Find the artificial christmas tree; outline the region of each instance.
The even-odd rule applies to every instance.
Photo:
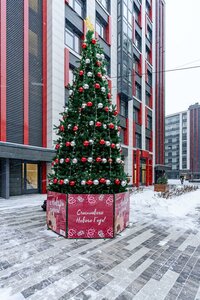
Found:
[[[114,194],[125,193],[127,198],[126,188],[127,184],[127,176],[124,171],[123,161],[121,156],[120,133],[120,127],[118,122],[116,106],[112,105],[111,98],[106,72],[106,61],[102,50],[94,36],[94,32],[89,30],[82,45],[82,56],[79,69],[74,72],[75,78],[72,86],[69,86],[69,97],[68,104],[62,115],[59,126],[55,127],[58,137],[55,147],[56,151],[56,155],[52,163],[52,173],[49,177],[49,193],[51,201],[60,194],[68,195],[67,205],[70,204],[70,195],[74,194],[79,195],[79,200],[72,200],[83,204],[84,200],[88,203],[92,202],[98,207],[97,201],[92,198],[101,199],[101,206],[104,198],[105,204],[112,201],[112,207],[110,211],[114,210]],[[94,237],[106,237],[104,232],[100,230],[100,234]],[[111,227],[113,223],[112,218],[115,216],[110,215]],[[107,194],[109,197],[104,197],[103,194]],[[68,220],[69,218],[69,206],[68,208]],[[68,231],[68,237],[72,237]],[[83,223],[88,222],[84,219]],[[79,217],[79,223],[82,223]],[[88,198],[85,198],[86,194]],[[74,218],[78,217],[74,215]]]

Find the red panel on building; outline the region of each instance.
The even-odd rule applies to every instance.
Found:
[[[129,120],[130,119],[126,118],[126,126],[124,139],[124,143],[125,145],[129,145]]]
[[[0,47],[0,97],[0,141],[6,141],[6,83],[6,33],[6,0],[1,0],[0,5]]]
[[[107,30],[106,35],[106,40],[109,46],[110,44],[111,46],[111,17],[109,14],[108,19],[108,24],[106,30]]]
[[[42,112],[43,110],[42,119],[42,143],[43,147],[47,147],[47,0],[43,0],[42,5],[42,17],[43,21],[42,34],[43,39],[42,52],[43,59],[42,62],[42,71],[43,79],[42,98]]]
[[[65,59],[64,68],[64,77],[65,87],[67,87],[69,83],[69,49],[67,48],[65,48],[64,59]]]
[[[24,144],[29,144],[29,0],[24,0]]]

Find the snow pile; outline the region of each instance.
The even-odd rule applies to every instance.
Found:
[[[23,294],[20,293],[14,295],[11,295],[11,293],[12,289],[10,288],[3,288],[5,289],[0,289],[0,299],[3,300],[22,300],[26,299],[21,295]]]
[[[200,190],[195,191],[184,194],[178,197],[175,197],[170,199],[166,199],[159,197],[159,193],[154,192],[152,188],[146,189],[142,192],[136,193],[131,194],[131,203],[130,222],[135,222],[156,221],[160,223],[164,226],[169,224],[173,225],[177,227],[195,229],[198,225],[197,221],[199,212],[196,208],[200,207]]]

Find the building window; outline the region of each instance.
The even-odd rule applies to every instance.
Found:
[[[150,151],[150,139],[146,137],[146,150],[149,151]]]
[[[141,148],[141,134],[136,133],[136,148],[142,149]]]
[[[38,55],[38,35],[29,29],[29,53],[37,57]]]
[[[139,75],[139,71],[140,61],[134,54],[133,59],[133,68]]]
[[[111,0],[99,0],[99,1],[106,10],[109,11],[109,1]]]
[[[152,130],[152,118],[149,116],[147,116],[147,128],[150,130]]]
[[[65,31],[65,44],[71,48],[72,49],[79,54],[80,54],[80,37],[77,35],[73,33],[74,32],[70,30],[72,29],[66,28]]]
[[[151,53],[150,49],[146,46],[146,53],[145,57],[146,55],[146,59],[150,64],[151,62]]]
[[[150,42],[152,41],[152,31],[150,27],[148,25],[147,28],[147,37]]]
[[[38,0],[29,0],[29,7],[36,12],[38,12]]]
[[[120,104],[120,114],[126,118],[127,118],[128,114],[128,102],[125,101],[121,99]]]
[[[69,0],[69,4],[77,13],[79,15],[82,17],[83,17],[83,2],[79,0]]]
[[[139,124],[139,109],[138,109],[135,107],[133,107],[133,120],[137,123]]]
[[[126,129],[122,127],[121,126],[120,135],[121,143],[125,144],[124,143],[124,142],[125,138],[124,140],[125,135],[125,131]]]
[[[151,87],[152,85],[152,74],[148,69],[147,71],[147,82]]]
[[[146,12],[149,17],[150,17],[151,9],[151,7],[147,1],[146,2]]]
[[[136,47],[140,50],[138,51],[141,51],[141,46],[142,44],[140,35],[136,32],[135,33],[135,43]]]
[[[140,25],[139,22],[140,12],[136,5],[134,3],[133,12],[134,18],[136,22]]]
[[[151,95],[147,92],[146,93],[146,105],[149,106],[150,106]]]
[[[69,72],[69,84],[72,85],[74,80],[73,68],[72,70],[70,67]]]
[[[104,39],[105,41],[106,39],[106,29],[104,24],[97,18],[96,19],[96,31],[100,37]]]
[[[140,101],[141,99],[141,85],[136,82],[135,84],[136,96],[135,94],[136,98],[138,98]]]

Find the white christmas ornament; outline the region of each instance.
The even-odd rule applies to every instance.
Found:
[[[69,95],[70,97],[73,93],[73,90],[69,90]]]
[[[99,109],[103,108],[103,104],[102,103],[98,103],[98,108],[101,108]]]
[[[68,129],[70,129],[72,125],[70,123],[68,126]]]
[[[75,158],[72,160],[73,164],[76,164],[77,163],[77,159]]]
[[[92,157],[88,157],[88,159],[87,159],[90,164],[93,160]]]
[[[106,163],[107,161],[107,159],[106,158],[102,158],[102,163]]]
[[[87,75],[88,77],[92,77],[92,72],[88,72]]]
[[[103,128],[106,129],[107,127],[107,125],[105,124],[103,124]]]
[[[68,112],[68,107],[65,107],[64,111],[67,112]]]
[[[110,146],[110,142],[108,141],[107,140],[105,144],[107,145],[105,146]]]
[[[84,181],[83,179],[81,182],[81,185],[85,185],[86,183],[85,179]]]
[[[72,147],[76,146],[75,145],[75,141],[72,141],[71,144]]]
[[[86,103],[83,103],[82,106],[82,108],[85,108],[86,107]]]
[[[86,58],[88,59],[85,60],[86,64],[90,64],[90,59]]]
[[[89,85],[88,84],[84,84],[83,88],[85,89],[89,89]]]
[[[116,146],[117,150],[118,149],[120,148],[120,144],[117,143]]]
[[[112,106],[110,106],[109,109],[110,112],[114,111],[113,110]]]
[[[98,185],[99,183],[99,181],[98,180],[94,180],[93,183],[94,185]]]
[[[121,160],[121,164],[124,164],[124,162],[125,161]]]
[[[95,142],[91,139],[90,138],[89,142],[91,145]]]
[[[61,165],[63,162],[64,164],[64,159],[62,157],[60,160]]]
[[[103,59],[105,59],[105,56],[102,52],[101,57]]]
[[[104,92],[106,91],[105,87],[101,87],[101,91]]]
[[[110,185],[111,183],[111,181],[110,180],[106,180],[106,185]]]
[[[97,53],[96,56],[97,59],[100,59],[101,58],[101,54]]]
[[[119,163],[121,162],[121,159],[120,158],[116,158],[116,162]]]
[[[120,136],[120,132],[117,132],[117,136],[119,137]]]
[[[69,180],[68,179],[64,179],[64,184],[68,184],[69,182]]]
[[[94,121],[90,121],[89,124],[91,126],[95,125],[94,124]]]
[[[126,181],[122,181],[121,183],[122,187],[125,187],[127,183]]]

